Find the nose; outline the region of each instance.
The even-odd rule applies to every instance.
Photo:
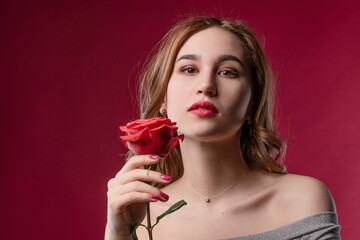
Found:
[[[209,77],[208,79],[201,82],[198,87],[197,93],[199,94],[203,94],[207,96],[216,96],[217,94],[217,88],[215,83],[214,80]]]

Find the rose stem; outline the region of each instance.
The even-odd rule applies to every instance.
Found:
[[[153,240],[152,233],[151,225],[150,210],[150,204],[148,201],[147,206],[147,229],[149,237],[149,240]]]

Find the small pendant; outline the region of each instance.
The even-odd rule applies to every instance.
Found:
[[[209,203],[210,202],[210,198],[208,197],[206,197],[205,200],[205,202]]]

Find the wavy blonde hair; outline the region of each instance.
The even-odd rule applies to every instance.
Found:
[[[242,127],[241,138],[241,147],[244,159],[250,168],[260,170],[271,172],[281,173],[285,171],[285,167],[280,162],[285,150],[286,146],[273,126],[274,86],[272,79],[272,73],[264,53],[255,36],[243,21],[226,20],[222,21],[213,17],[192,17],[181,21],[174,25],[154,48],[153,53],[147,60],[144,66],[143,71],[139,77],[139,92],[140,116],[145,119],[161,116],[159,110],[163,102],[166,92],[168,83],[172,73],[177,54],[185,42],[193,35],[198,32],[211,27],[218,27],[234,34],[240,39],[251,66],[253,89],[251,103],[251,108],[249,113],[250,121],[245,121]],[[181,154],[179,146],[176,146],[168,156],[166,160],[161,162],[164,174],[170,175],[174,181],[181,177],[184,171]],[[128,157],[133,156],[130,152]]]

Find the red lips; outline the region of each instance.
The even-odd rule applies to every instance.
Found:
[[[199,101],[195,103],[187,110],[190,112],[200,117],[210,117],[215,116],[218,112],[218,111],[214,105],[210,102],[208,101]]]

